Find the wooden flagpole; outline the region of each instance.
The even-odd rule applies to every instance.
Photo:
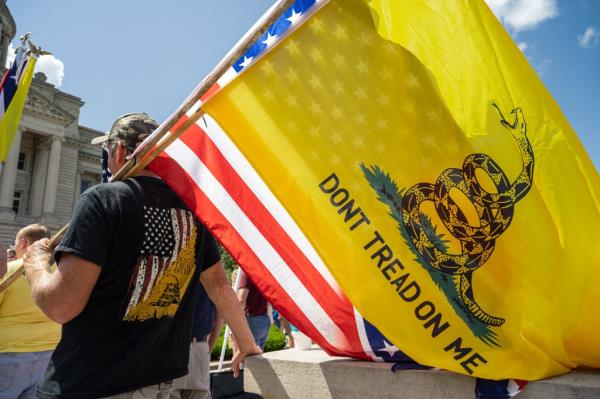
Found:
[[[144,168],[161,152],[204,114],[203,110],[199,108],[189,117],[187,121],[170,134],[169,133],[178,120],[188,112],[199,100],[240,57],[245,54],[264,32],[293,4],[295,0],[278,0],[264,15],[242,38],[232,49],[200,83],[177,110],[164,122],[153,133],[134,154],[132,158],[112,177],[110,181],[119,181],[135,175]],[[11,284],[23,274],[23,266],[20,266],[4,278],[0,284],[0,292],[4,291]],[[48,245],[51,249],[55,249],[68,227],[68,223],[56,233],[50,240]]]

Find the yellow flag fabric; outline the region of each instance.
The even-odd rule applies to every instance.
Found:
[[[17,129],[20,121],[22,112],[33,76],[36,61],[36,57],[31,55],[17,89],[6,111],[0,120],[0,162],[2,163],[6,161]]]
[[[600,301],[600,179],[581,143],[538,77],[483,1],[370,1],[340,0],[327,3],[292,34],[202,106],[220,124],[303,231],[356,308],[402,351],[423,364],[491,379],[514,378],[533,380],[566,372],[579,365],[600,367],[600,319],[595,308]]]

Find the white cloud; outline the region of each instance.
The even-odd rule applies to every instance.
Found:
[[[488,5],[497,16],[499,16],[498,14],[506,7],[510,1],[511,0],[485,0]]]
[[[8,68],[12,63],[15,57],[15,52],[14,54],[15,48],[12,44],[13,43],[9,43],[9,45],[6,63],[5,62],[5,67]]]
[[[59,89],[61,87],[64,76],[64,63],[52,55],[41,55],[38,59],[33,73],[42,72],[47,76],[47,82],[52,84]],[[5,67],[8,68],[12,63],[15,57],[15,47],[10,43]]]
[[[577,40],[580,47],[585,48],[589,48],[600,43],[600,32],[592,26],[586,28],[585,32],[577,37]]]
[[[539,76],[543,76],[550,65],[551,65],[552,61],[551,59],[545,59],[540,62],[534,65],[534,67]]]
[[[47,82],[52,84],[59,89],[61,87],[64,76],[64,65],[61,60],[56,58],[52,55],[41,55],[38,60],[35,67],[35,72],[43,72],[47,78]]]
[[[485,0],[495,14],[503,23],[516,32],[528,29],[533,29],[540,23],[544,21],[558,16],[557,0]]]
[[[517,44],[518,48],[523,52],[528,48],[528,44],[524,42],[520,42],[518,43]]]

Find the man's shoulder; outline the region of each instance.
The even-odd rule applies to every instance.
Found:
[[[113,210],[119,208],[124,204],[134,203],[136,201],[132,201],[134,194],[131,188],[125,183],[120,181],[98,184],[91,187],[82,193],[78,201],[77,210],[78,211],[85,209],[96,209]]]
[[[128,184],[122,181],[115,181],[117,182],[104,183],[98,184],[89,188],[81,196],[100,197],[105,197],[113,195],[119,195],[122,193],[127,193],[131,192],[131,190],[128,185]]]

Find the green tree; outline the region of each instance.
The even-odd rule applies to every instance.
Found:
[[[231,281],[231,276],[234,270],[235,270],[239,267],[235,260],[233,258],[226,249],[219,245],[219,250],[221,257],[221,263],[222,263],[230,281]]]

